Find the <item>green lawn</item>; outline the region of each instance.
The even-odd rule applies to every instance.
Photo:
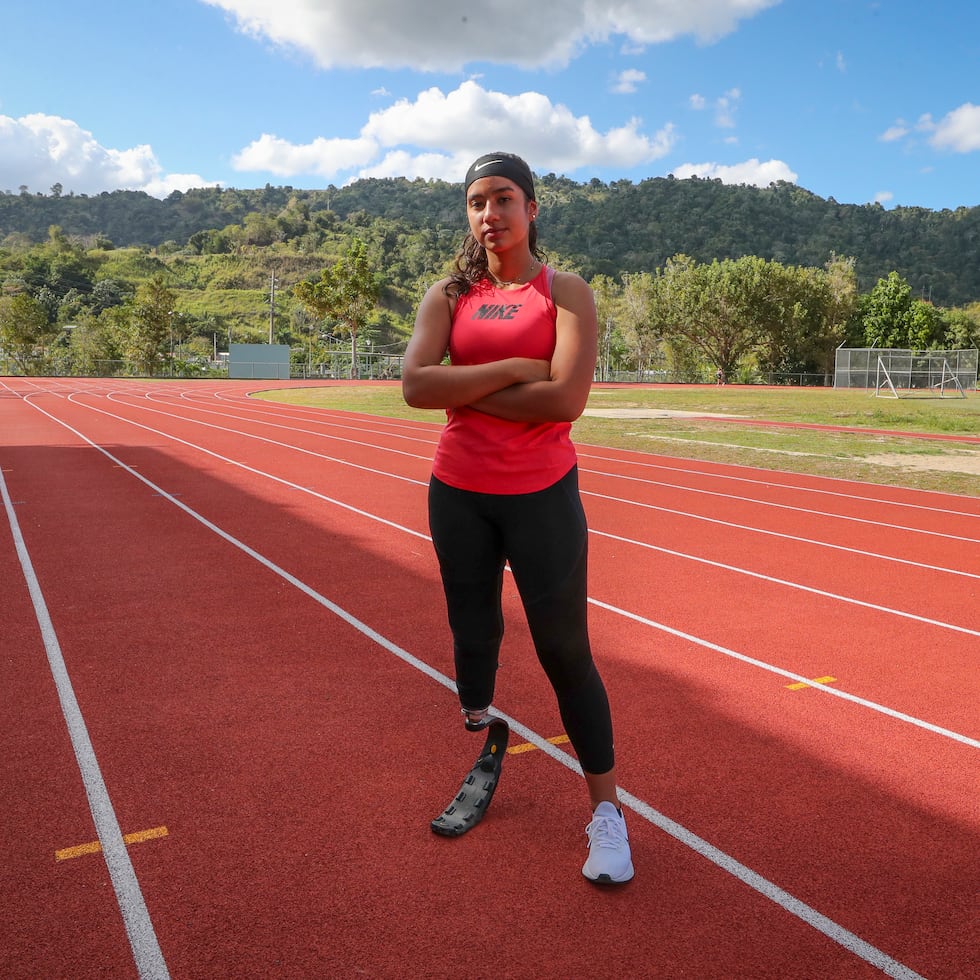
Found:
[[[774,388],[731,386],[594,386],[585,415],[573,426],[576,443],[633,449],[659,454],[980,496],[980,443],[968,439],[980,437],[980,394],[971,391],[966,398],[884,398],[862,391],[825,388]],[[347,385],[333,388],[295,389],[263,393],[272,400],[402,418],[441,421],[442,412],[413,410],[403,404],[398,386]],[[737,421],[669,416],[665,412],[695,412],[737,417]],[[849,427],[859,431],[842,432],[790,427],[784,423]],[[591,417],[592,410],[615,410],[628,418]],[[912,434],[936,434],[954,437],[954,441],[919,438]],[[660,413],[660,417],[640,417],[641,412]]]

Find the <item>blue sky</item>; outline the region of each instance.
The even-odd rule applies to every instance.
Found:
[[[780,178],[842,203],[943,209],[980,205],[980,5],[974,0],[622,0],[486,0],[481,6],[446,0],[165,0],[150,4],[112,0],[14,0],[6,5],[0,31],[0,191],[49,193],[55,182],[76,194],[139,188],[159,197],[194,186],[259,187],[268,183],[312,189],[368,176],[436,177],[459,182],[473,157],[495,148],[520,152],[537,172],[563,174],[577,181],[699,175],[761,186]]]

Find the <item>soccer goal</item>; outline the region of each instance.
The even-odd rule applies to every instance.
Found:
[[[933,350],[923,351],[865,348],[859,349],[839,348],[836,353],[834,388],[872,388],[876,396],[901,398],[914,397],[966,397],[966,390],[976,390],[978,373],[978,350]]]

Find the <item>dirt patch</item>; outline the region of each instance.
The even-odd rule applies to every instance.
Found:
[[[916,470],[936,470],[963,473],[980,476],[980,452],[945,453],[940,455],[924,454],[886,454],[864,457],[864,461],[871,464]]]
[[[701,418],[705,419],[718,418],[743,418],[743,416],[728,414],[648,408],[636,409],[621,408],[623,409],[587,409],[583,412],[583,416],[598,418],[628,419],[689,418]]]

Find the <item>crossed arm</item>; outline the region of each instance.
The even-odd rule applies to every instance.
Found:
[[[417,408],[452,408],[464,405],[513,421],[542,422],[574,421],[583,412],[593,378],[597,351],[597,323],[592,291],[580,277],[566,273],[557,273],[553,285],[553,297],[557,310],[555,350],[551,362],[517,357],[473,365],[451,365],[442,363],[448,345],[453,303],[443,292],[443,281],[429,288],[418,310],[414,332],[405,355],[402,386],[406,403]]]

